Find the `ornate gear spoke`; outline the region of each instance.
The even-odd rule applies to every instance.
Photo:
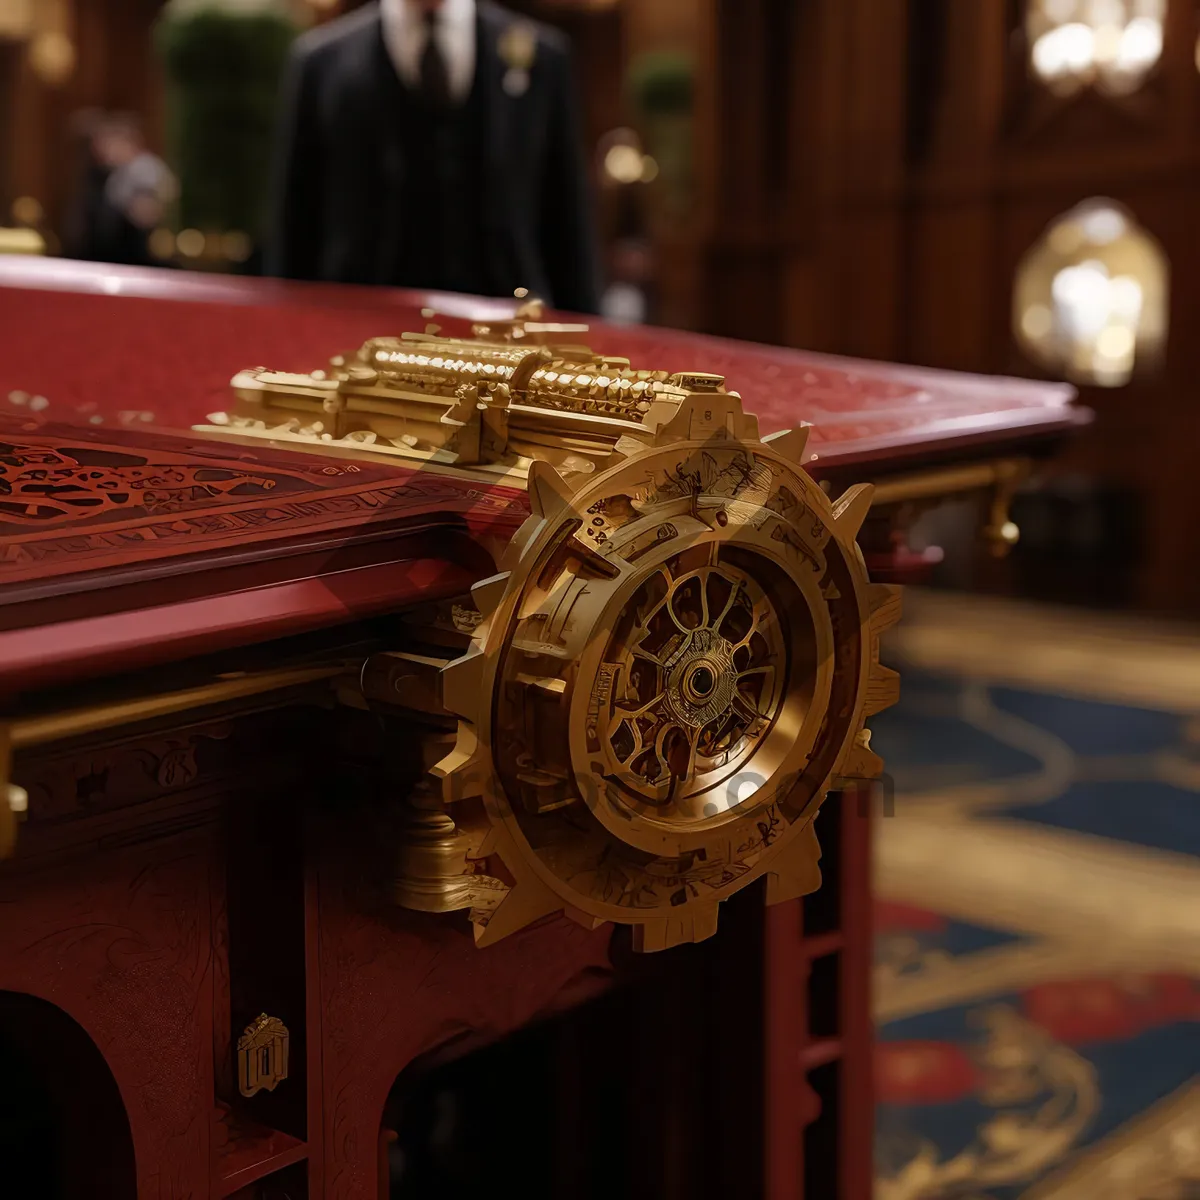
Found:
[[[660,692],[648,702],[636,708],[629,709],[625,708],[618,708],[613,720],[610,724],[610,728],[614,728],[624,720],[635,720],[657,706],[665,698],[665,692]]]
[[[726,618],[732,610],[741,595],[741,584],[739,580],[732,590],[721,612],[713,623],[715,629],[720,630]]]

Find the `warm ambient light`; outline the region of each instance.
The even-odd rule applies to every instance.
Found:
[[[1162,56],[1165,0],[1031,0],[1026,23],[1032,72],[1056,92],[1067,94],[1093,84],[1109,93],[1120,94],[1135,90]]]
[[[1161,246],[1113,201],[1098,199],[1084,203],[1053,222],[1023,260],[1018,271],[1014,299],[1014,324],[1017,340],[1032,358],[1075,381],[1103,386],[1119,386],[1129,381],[1137,360],[1151,358],[1161,351],[1167,330],[1167,265]]]
[[[66,81],[74,71],[76,60],[76,47],[66,34],[58,32],[48,32],[36,36],[29,48],[29,61],[36,74],[46,84],[56,86]]]
[[[13,220],[20,226],[36,227],[41,225],[45,219],[45,212],[39,201],[34,197],[25,195],[19,197],[13,202],[11,210]]]
[[[184,229],[177,236],[176,243],[179,254],[188,258],[198,258],[204,253],[206,242],[204,234],[197,229]]]
[[[629,128],[618,128],[610,131],[601,138],[597,147],[597,159],[602,180],[607,185],[627,186],[638,183],[650,183],[658,177],[661,168],[656,160],[643,152],[642,143],[636,130]]]
[[[643,155],[636,147],[626,144],[616,144],[607,151],[604,160],[605,171],[613,181],[623,184],[631,184],[641,179],[643,171]]]
[[[149,249],[154,258],[165,261],[170,259],[174,256],[176,244],[175,236],[170,229],[161,227],[153,230],[149,237]]]
[[[250,237],[244,232],[235,230],[227,232],[221,236],[221,251],[224,258],[232,263],[244,263],[250,258],[253,248]]]
[[[0,0],[0,38],[16,40],[21,40],[27,37],[33,25],[33,0]]]

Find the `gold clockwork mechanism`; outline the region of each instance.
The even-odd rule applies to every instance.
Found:
[[[870,584],[854,538],[870,503],[870,487],[855,488],[834,504],[799,466],[804,431],[761,442],[734,395],[691,394],[645,445],[623,444],[607,468],[573,489],[543,462],[529,472],[533,514],[508,549],[500,573],[473,590],[482,615],[469,652],[443,670],[443,704],[461,719],[456,746],[433,770],[444,802],[463,828],[483,822],[475,860],[508,885],[473,910],[479,941],[489,942],[558,909],[591,926],[610,921],[633,925],[635,946],[646,951],[701,939],[715,932],[719,902],[766,873],[770,902],[794,898],[820,885],[813,817],[830,788],[880,773],[863,721],[896,700],[897,677],[878,663],[879,634],[900,615],[896,589]]]
[[[764,874],[772,902],[799,896],[820,885],[813,817],[828,790],[880,772],[863,722],[897,698],[897,677],[879,664],[879,634],[900,615],[897,590],[869,583],[855,538],[871,504],[872,487],[859,484],[833,503],[803,468],[806,428],[760,440],[757,421],[718,375],[642,369],[573,341],[586,327],[547,323],[533,301],[511,320],[474,326],[472,338],[442,338],[436,329],[373,341],[305,377],[254,368],[234,379],[235,410],[211,417],[206,432],[245,441],[263,438],[324,453],[406,461],[416,468],[529,488],[532,514],[500,555],[499,571],[453,609],[458,641],[471,629],[470,649],[456,660],[434,654],[435,639],[416,637],[422,651],[376,654],[358,677],[359,698],[422,713],[429,774],[409,798],[395,886],[398,902],[423,911],[469,910],[481,946],[558,910],[591,927],[611,921],[633,926],[636,946],[648,950],[705,938],[715,930],[719,902]],[[436,730],[458,722],[448,747]]]

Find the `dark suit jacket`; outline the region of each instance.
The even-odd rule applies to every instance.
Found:
[[[406,154],[389,112],[399,82],[385,48],[378,5],[371,4],[302,36],[293,50],[283,99],[273,213],[266,262],[267,273],[289,278],[357,283],[389,283],[404,215],[399,203]],[[595,244],[585,157],[577,121],[568,43],[560,33],[535,23],[536,53],[524,94],[510,95],[502,83],[508,68],[500,51],[504,30],[520,19],[487,0],[478,0],[477,78],[484,89],[484,161],[478,164],[484,199],[488,269],[498,295],[522,286],[559,308],[595,313],[599,300]]]

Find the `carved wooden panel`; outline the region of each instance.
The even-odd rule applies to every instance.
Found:
[[[199,1200],[207,1195],[212,1101],[212,972],[209,895],[214,845],[202,831],[153,846],[113,852],[72,863],[70,869],[31,873],[0,872],[0,988],[36,996],[55,1004],[82,1026],[103,1054],[115,1078],[128,1113],[136,1156],[139,1196],[159,1200]]]
[[[377,871],[386,872],[386,864],[364,860],[363,846],[327,827],[318,836],[326,850],[317,866],[316,911],[310,911],[309,953],[319,956],[319,968],[309,981],[309,1008],[320,1014],[324,1111],[320,1130],[310,1131],[310,1140],[319,1137],[325,1196],[332,1200],[354,1200],[373,1193],[379,1171],[377,1134],[386,1099],[398,1074],[417,1057],[449,1042],[465,1047],[495,1039],[541,1016],[593,994],[609,975],[609,926],[590,932],[564,918],[530,928],[487,950],[477,950],[465,919],[414,914],[389,906]]]
[[[99,571],[208,550],[242,548],[288,537],[442,512],[464,517],[481,531],[509,515],[518,522],[528,510],[522,493],[400,466],[339,461],[272,450],[254,454],[186,435],[175,438],[124,430],[116,444],[101,431],[2,418],[0,425],[0,581],[15,583],[89,570]]]

